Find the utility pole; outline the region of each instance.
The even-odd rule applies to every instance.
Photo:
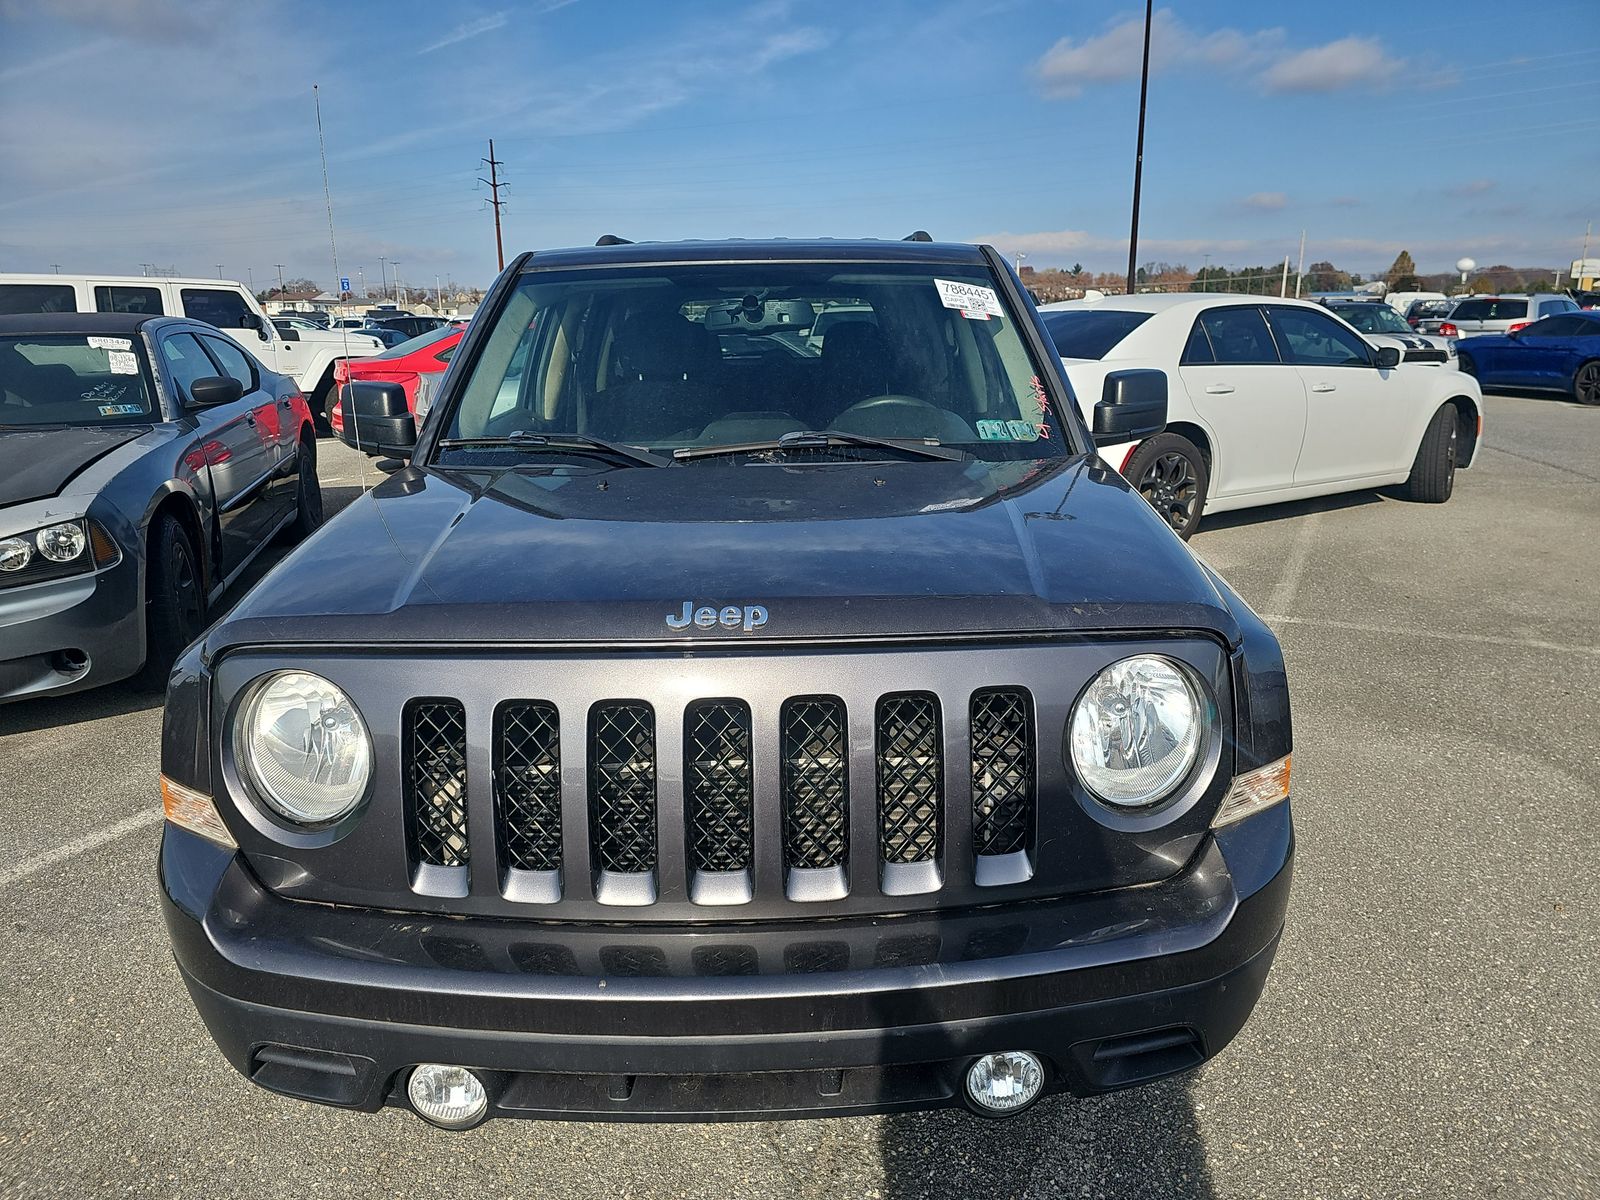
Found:
[[[387,258],[384,256],[380,256],[380,296],[383,300],[387,300],[388,296],[387,269]]]
[[[219,279],[223,279],[223,264],[216,264]]]
[[[52,266],[54,273],[60,275],[60,263],[53,263]]]
[[[1296,279],[1296,288],[1295,297],[1299,299],[1301,295],[1304,266],[1306,231],[1302,230]]]
[[[279,296],[281,298],[286,289],[285,289],[283,273],[284,264],[275,264],[278,272],[279,282]]]
[[[442,291],[440,283],[440,277],[436,274],[435,278],[436,290],[436,311],[442,315]]]
[[[479,182],[487,184],[491,190],[492,196],[490,203],[493,209],[495,226],[498,270],[504,270],[504,261],[501,219],[502,202],[499,197],[498,167],[505,164],[495,158],[493,140],[489,139],[489,157],[483,160],[490,170],[490,178],[486,180],[479,176]]]
[[[1136,159],[1126,291],[1130,295],[1134,294],[1135,288],[1137,245],[1138,238],[1144,138],[1148,88],[1153,0],[1147,0],[1144,31],[1143,56],[1137,140]]]
[[[389,266],[394,270],[394,299],[397,306],[402,302],[401,295],[401,289],[399,272],[400,262],[396,260],[390,260]]]
[[[364,300],[367,296],[367,291],[364,280],[364,267],[357,267],[360,288],[360,293]]]
[[[253,268],[247,267],[247,275],[249,287],[253,296],[256,290],[254,286],[253,277]]]
[[[1286,253],[1283,266],[1282,279],[1280,290],[1280,297],[1287,298],[1287,283],[1290,259]]]

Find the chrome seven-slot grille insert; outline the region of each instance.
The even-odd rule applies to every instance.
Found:
[[[493,853],[501,871],[558,874],[576,868],[624,880],[649,879],[658,868],[660,839],[681,838],[688,868],[705,879],[735,879],[752,871],[758,837],[781,836],[783,867],[794,875],[842,877],[851,853],[875,853],[887,872],[936,865],[944,850],[946,743],[939,698],[927,692],[882,695],[870,714],[873,796],[850,795],[851,719],[842,699],[824,696],[790,698],[781,707],[776,748],[754,745],[750,706],[732,698],[694,701],[679,713],[665,714],[638,700],[603,701],[590,707],[581,750],[587,768],[581,805],[563,795],[563,749],[571,743],[555,705],[541,700],[509,700],[496,707],[493,724]],[[1032,698],[1022,688],[987,688],[969,696],[967,761],[953,766],[970,772],[972,854],[980,857],[1014,855],[1031,849],[1037,773]],[[469,828],[467,804],[468,734],[464,706],[453,699],[425,699],[406,706],[404,783],[408,850],[416,868],[466,868],[486,848],[480,832]],[[682,831],[661,827],[657,721],[681,720]],[[755,815],[756,763],[775,748],[782,807],[781,829],[758,830]],[[877,845],[851,846],[851,808],[870,803]],[[576,818],[586,824],[587,864],[570,863],[564,825]],[[707,903],[740,901],[738,889],[704,893]],[[837,898],[844,893],[823,886],[792,898]],[[540,893],[544,900],[560,899],[560,887]]]

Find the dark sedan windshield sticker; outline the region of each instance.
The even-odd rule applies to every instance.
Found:
[[[1019,420],[979,420],[976,424],[980,440],[989,441],[1031,442],[1039,440],[1042,430],[1046,428],[1031,422]]]
[[[685,629],[692,625],[699,628],[711,628],[719,626],[731,629],[742,628],[744,632],[751,632],[764,626],[768,620],[768,611],[761,605],[705,605],[696,607],[693,601],[685,600],[679,613],[670,613],[665,616],[665,623],[672,629]]]

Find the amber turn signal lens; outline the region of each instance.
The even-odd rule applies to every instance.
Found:
[[[103,567],[114,564],[120,557],[120,551],[112,536],[95,521],[88,522],[89,539],[96,567]]]
[[[1212,822],[1212,829],[1220,828],[1261,812],[1289,798],[1292,755],[1287,756],[1237,777]]]
[[[163,775],[159,779],[165,817],[168,821],[228,849],[237,849],[237,844],[218,814],[212,798],[176,782]]]

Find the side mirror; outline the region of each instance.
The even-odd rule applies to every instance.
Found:
[[[237,401],[242,397],[244,388],[240,381],[231,377],[217,376],[197,378],[188,386],[191,407],[208,408]]]
[[[1164,371],[1153,369],[1133,369],[1110,373],[1105,379],[1102,398],[1093,411],[1092,433],[1096,445],[1113,444],[1146,438],[1161,432],[1167,423],[1168,401],[1168,380]]]
[[[1383,370],[1393,369],[1400,364],[1402,355],[1398,348],[1390,346],[1384,346],[1376,348],[1376,365],[1378,369]]]
[[[260,330],[263,326],[262,318],[256,313],[247,311],[240,317],[239,328]]]
[[[408,458],[416,443],[416,424],[402,386],[398,383],[361,381],[342,386],[339,392],[342,420],[341,440],[372,457],[378,456]]]

